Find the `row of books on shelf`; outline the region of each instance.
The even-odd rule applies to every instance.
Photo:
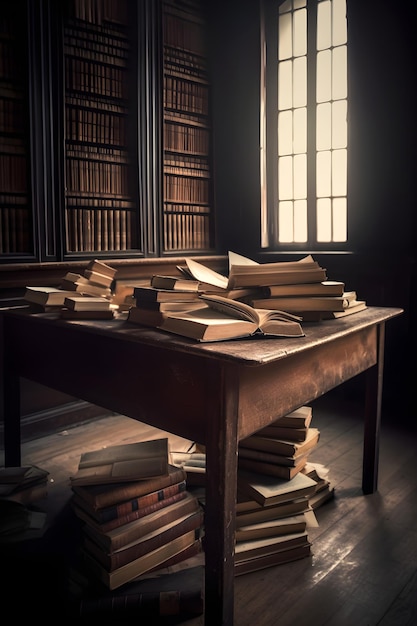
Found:
[[[164,151],[184,152],[205,155],[209,154],[209,131],[206,129],[184,124],[174,124],[166,121],[164,125]]]
[[[89,572],[111,590],[156,571],[192,559],[196,562],[204,561],[204,514],[205,506],[204,481],[195,483],[193,457],[205,458],[203,447],[195,445],[190,453],[170,451],[167,438],[163,438],[114,446],[81,454],[77,472],[70,478],[72,491],[71,505],[82,526],[82,545],[83,563]],[[238,496],[236,506],[236,523],[235,574],[238,575],[311,555],[311,542],[308,536],[308,528],[318,526],[314,511],[333,495],[333,488],[327,476],[327,468],[314,463],[307,463],[290,479],[264,473],[263,467],[258,471],[238,468]],[[311,407],[303,407],[281,419],[290,424],[287,428],[297,431],[303,428],[307,430],[304,441],[309,442],[308,432],[311,419]],[[205,469],[204,463],[200,468],[199,477],[203,476]],[[293,432],[297,441],[301,434]],[[304,427],[297,426],[303,421]]]

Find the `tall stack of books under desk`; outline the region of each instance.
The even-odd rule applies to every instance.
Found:
[[[319,430],[311,427],[312,411],[311,406],[304,406],[277,420],[269,427],[242,441],[239,446],[238,469],[238,491],[236,507],[235,575],[239,575],[311,556],[311,542],[308,535],[309,530],[318,525],[314,510],[334,496],[334,489],[328,477],[328,469],[323,465],[309,461],[309,455],[318,443]],[[170,461],[186,470],[189,489],[204,499],[205,469],[205,449],[197,445],[190,453],[171,452]],[[278,453],[272,451],[266,452],[263,448],[271,448],[277,447]]]
[[[167,437],[130,444],[123,444],[81,454],[78,470],[71,478],[72,497],[71,504],[75,513],[82,523],[82,556],[86,570],[110,590],[114,590],[136,579],[144,574],[179,563],[200,553],[202,548],[203,510],[197,498],[188,491],[185,470],[168,464],[168,442]]]

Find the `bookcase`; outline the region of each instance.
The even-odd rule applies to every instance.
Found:
[[[138,216],[138,198],[133,181],[136,162],[133,148],[129,144],[129,73],[133,65],[133,53],[129,38],[128,21],[133,17],[128,15],[128,5],[126,0],[92,0],[86,1],[77,0],[70,4],[63,23],[65,136],[65,227],[67,252],[99,252],[131,250],[137,248]]]
[[[99,257],[107,258],[152,257],[196,251],[210,253],[215,251],[211,151],[210,92],[203,0],[66,0],[61,2],[32,3],[28,0],[2,2],[0,42],[0,263],[71,261]]]
[[[26,87],[28,76],[28,71],[25,41],[26,24],[25,16],[20,14],[16,5],[3,5],[0,14],[0,254],[6,257],[31,252],[32,244],[30,234],[32,217],[29,193],[29,154],[27,142],[28,106]]]
[[[209,249],[213,247],[212,173],[210,107],[210,87],[204,14],[198,1],[180,2],[166,0],[163,4],[163,178],[164,185],[163,204],[163,247],[165,251]]]

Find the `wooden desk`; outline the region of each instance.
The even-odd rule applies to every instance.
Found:
[[[5,465],[20,465],[20,377],[25,377],[55,389],[205,445],[207,452],[205,618],[206,625],[232,626],[233,622],[234,594],[234,532],[238,441],[271,422],[366,370],[367,384],[365,408],[362,488],[365,495],[377,490],[379,430],[380,426],[385,322],[401,314],[401,308],[373,308],[338,320],[303,325],[307,337],[286,339],[253,339],[207,344],[201,344],[121,321],[67,322],[48,314],[32,315],[8,312],[4,314]]]

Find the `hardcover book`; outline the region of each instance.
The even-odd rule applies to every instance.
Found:
[[[245,470],[238,470],[238,485],[241,490],[256,501],[263,506],[291,501],[304,496],[309,496],[316,492],[316,482],[306,475],[300,472],[291,480],[280,479],[275,477]]]
[[[123,444],[81,454],[77,473],[70,478],[72,486],[77,485],[89,485],[115,482],[144,480],[168,473],[168,438],[162,438],[154,440],[138,442],[130,444]]]
[[[304,333],[298,317],[278,311],[257,310],[243,302],[208,294],[201,294],[200,299],[208,306],[197,310],[181,313],[169,314],[159,327],[160,329],[203,342],[216,341],[248,337],[256,335],[282,337],[303,337]]]
[[[93,485],[72,485],[72,490],[87,502],[93,510],[101,509],[163,489],[167,486],[182,482],[186,479],[186,472],[181,468],[168,464],[168,473],[150,479],[144,480]]]

